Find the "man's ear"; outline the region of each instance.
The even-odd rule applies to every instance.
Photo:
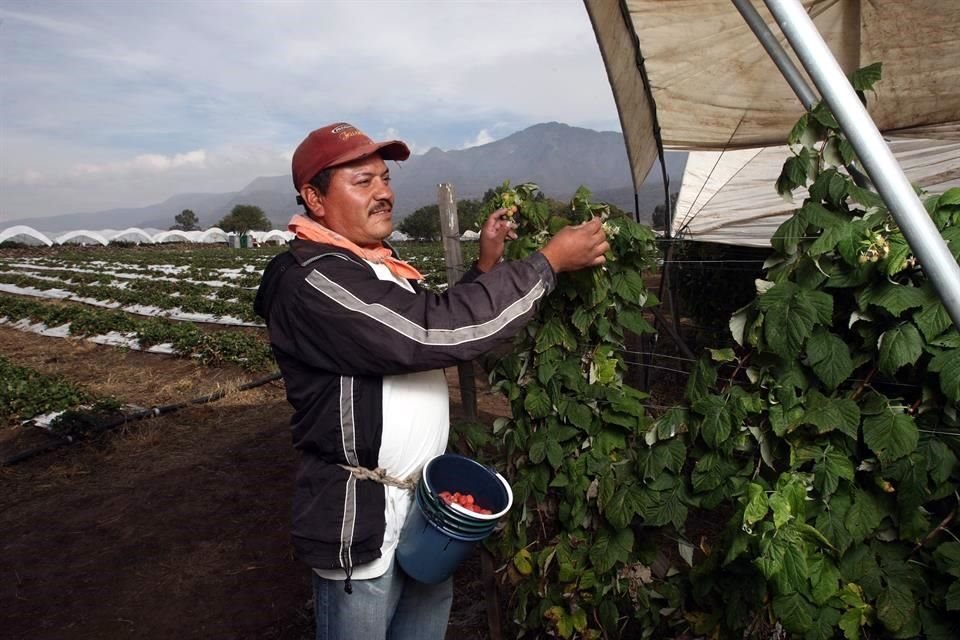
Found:
[[[324,214],[323,205],[323,198],[315,187],[308,185],[304,185],[300,191],[300,196],[311,213],[311,217],[322,218]]]

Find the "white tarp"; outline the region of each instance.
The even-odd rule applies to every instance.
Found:
[[[807,195],[804,189],[795,190],[793,202],[785,201],[776,191],[774,186],[784,161],[792,152],[785,146],[715,152],[691,152],[688,158],[674,214],[673,235],[696,240],[742,245],[767,246],[774,231],[803,200]],[[960,186],[960,141],[896,138],[887,141],[910,182],[931,193],[941,193],[949,188]]]
[[[642,183],[657,156],[650,96],[654,102],[664,144],[671,149],[714,150],[783,145],[791,127],[803,112],[802,106],[730,0],[585,0],[616,100],[636,186]],[[843,68],[847,73],[874,62],[883,62],[883,76],[867,106],[881,131],[898,130],[898,135],[948,140],[960,140],[960,4],[955,0],[808,0],[803,2]],[[762,2],[753,3],[783,44],[784,38]]]

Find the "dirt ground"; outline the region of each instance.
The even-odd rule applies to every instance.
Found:
[[[296,460],[286,425],[290,411],[278,382],[207,404],[189,407],[173,414],[133,424],[94,441],[72,445],[0,470],[0,636],[10,640],[191,639],[195,638],[306,640],[313,632],[309,570],[293,558],[288,539],[288,513]],[[100,346],[72,339],[44,338],[0,326],[0,353],[18,364],[61,375],[95,393],[146,407],[185,400],[258,377],[233,367],[210,368],[183,359]],[[455,575],[455,599],[448,637],[469,640],[488,637],[479,564],[476,554]],[[34,428],[0,428],[0,460],[51,438]],[[481,420],[509,413],[506,403],[480,386]],[[456,369],[449,370],[454,417],[460,412]]]

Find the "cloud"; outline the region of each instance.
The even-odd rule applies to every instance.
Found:
[[[71,173],[79,177],[102,174],[127,174],[132,172],[149,173],[163,172],[182,167],[191,167],[203,168],[206,164],[207,154],[205,150],[201,149],[181,154],[166,156],[158,154],[141,154],[128,161],[103,164],[82,164],[75,166]]]
[[[288,172],[290,153],[308,131],[330,122],[347,119],[375,137],[403,139],[417,155],[435,147],[454,149],[483,144],[539,122],[554,121],[600,129],[620,129],[616,109],[590,23],[582,3],[576,0],[506,1],[462,3],[407,0],[244,2],[136,3],[0,0],[0,185],[0,216],[13,217],[67,213],[98,206],[128,206],[123,198],[165,197],[190,189],[242,188],[251,178]],[[90,192],[101,183],[104,193]]]
[[[496,139],[489,133],[487,129],[481,129],[474,139],[463,143],[459,148],[464,149],[484,145],[492,142]]]

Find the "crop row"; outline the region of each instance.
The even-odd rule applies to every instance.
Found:
[[[202,269],[236,269],[252,264],[258,265],[262,268],[283,247],[271,246],[240,250],[217,246],[175,244],[177,245],[120,247],[78,247],[58,246],[46,248],[31,248],[30,253],[32,259],[42,263],[66,262],[78,265],[90,265],[95,262],[150,267],[167,265],[178,266],[190,266]]]
[[[79,264],[58,260],[20,260],[0,261],[0,269],[32,272],[41,271],[56,274],[73,274],[72,279],[82,279],[92,281],[103,281],[111,278],[124,279],[150,279],[191,282],[208,286],[220,286],[226,283],[234,286],[253,288],[257,286],[263,269],[261,265],[250,264],[224,269],[212,269],[183,265],[179,266],[167,264],[145,266],[132,264],[105,262],[96,262]]]
[[[205,332],[193,323],[178,322],[159,318],[135,318],[121,311],[84,307],[67,304],[39,302],[0,294],[0,317],[11,323],[26,319],[50,327],[69,325],[69,335],[79,337],[103,336],[114,332],[135,341],[134,348],[146,349],[152,346],[169,344],[176,355],[198,358],[206,364],[234,363],[251,370],[264,370],[273,364],[273,356],[263,337],[244,331],[225,331]]]
[[[43,374],[32,369],[16,365],[0,354],[0,413],[0,425],[12,425],[27,419],[46,413],[65,410],[93,400],[90,394],[66,381],[62,377]]]
[[[256,291],[232,287],[228,289],[212,289],[196,285],[146,281],[135,281],[124,287],[119,286],[75,284],[27,275],[0,274],[0,283],[43,291],[64,291],[69,296],[54,296],[99,306],[124,306],[129,311],[142,314],[145,310],[133,308],[133,304],[164,310],[160,315],[174,315],[178,312],[207,315],[213,319],[227,317],[250,323],[260,323],[253,312],[252,305]],[[178,289],[187,289],[182,294]]]

